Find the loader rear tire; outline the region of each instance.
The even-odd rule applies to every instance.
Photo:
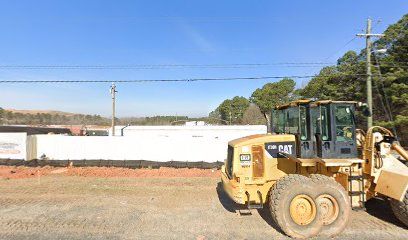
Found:
[[[403,201],[399,201],[394,199],[391,199],[390,202],[391,208],[393,212],[397,219],[401,221],[404,225],[408,227],[408,190],[405,194]]]
[[[344,187],[337,182],[332,178],[324,175],[318,174],[310,174],[310,179],[318,186],[317,191],[319,195],[316,200],[317,204],[321,211],[323,226],[320,235],[327,237],[332,237],[341,233],[346,227],[348,223],[351,211],[351,205],[350,207],[349,197]]]
[[[320,232],[322,225],[320,214],[315,201],[317,195],[314,186],[313,188],[314,183],[308,178],[304,176],[295,174],[290,174],[278,180],[273,186],[270,192],[269,201],[270,210],[273,220],[284,233],[291,237],[304,239],[315,236]]]

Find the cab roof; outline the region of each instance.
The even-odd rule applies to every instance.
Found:
[[[306,105],[312,102],[312,100],[308,100],[307,99],[303,100],[299,100],[293,101],[289,103],[281,105],[276,106],[275,109],[283,109],[296,106],[302,105]]]
[[[332,103],[337,104],[356,104],[359,102],[355,101],[341,101],[329,100],[325,100],[313,101],[309,99],[302,99],[300,100],[292,101],[292,102],[285,104],[279,105],[275,107],[276,110],[283,109],[284,109],[301,105],[307,105],[316,106],[330,104]]]

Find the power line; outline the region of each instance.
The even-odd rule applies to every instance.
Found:
[[[384,92],[385,104],[386,108],[384,109],[385,111],[388,115],[390,121],[392,122],[394,121],[390,103],[389,100],[389,98],[387,93],[385,90],[384,81],[382,75],[380,66],[378,58],[376,55],[375,49],[375,45],[374,48],[373,54],[376,64],[377,69],[379,74],[378,74],[380,81],[380,85],[382,89],[383,94]],[[396,129],[394,125],[393,126],[393,130],[394,134],[398,141],[398,137]],[[384,108],[384,104],[381,98],[381,101]],[[380,92],[380,98],[381,96],[381,94]],[[378,86],[377,87],[378,89]]]
[[[323,60],[326,61],[331,58],[338,53],[347,46],[351,43],[356,39],[357,39],[358,36],[354,36],[353,38],[348,41],[334,52],[328,57]],[[381,23],[381,19],[378,19],[376,23],[372,28],[372,29],[376,29],[374,28],[376,27]],[[361,31],[364,32],[364,30]]]
[[[354,36],[351,40],[347,41],[344,45],[339,48],[328,57],[324,59],[326,61],[331,58],[347,46],[357,38],[357,36]]]
[[[0,65],[0,69],[146,69],[169,68],[231,68],[258,67],[277,66],[304,67],[317,66],[317,67],[335,64],[334,62],[283,62],[281,63],[246,63],[238,64],[240,63],[224,64],[155,64],[147,65],[149,64],[131,65]]]
[[[88,70],[100,70],[129,69],[129,70],[134,69],[138,70],[141,69],[171,69],[194,68],[200,69],[203,68],[247,68],[270,67],[276,66],[281,67],[304,67],[308,68],[313,67],[321,67],[337,65],[337,63],[333,62],[284,62],[280,63],[258,63],[228,64],[169,64],[147,65],[0,65],[0,70],[14,70],[12,69],[21,70]],[[393,62],[392,65],[387,63],[383,64],[380,64],[380,66],[408,67],[408,62]],[[396,65],[395,63],[400,64],[402,65]]]
[[[0,80],[0,83],[113,83],[111,82],[118,83],[132,83],[165,82],[187,82],[210,81],[226,81],[249,80],[257,80],[280,79],[287,78],[298,79],[305,78],[322,77],[320,78],[329,77],[334,77],[330,75],[294,75],[290,76],[270,76],[248,77],[237,77],[215,78],[197,78],[175,79],[149,79],[127,80]],[[366,76],[366,74],[336,74],[336,76],[348,76],[353,77]]]

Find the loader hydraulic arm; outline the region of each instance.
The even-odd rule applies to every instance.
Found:
[[[376,142],[376,146],[378,146],[383,142],[389,143],[392,150],[394,150],[402,157],[407,161],[408,161],[408,152],[400,145],[399,144],[394,137],[390,136],[383,136],[383,140],[377,143]]]
[[[396,142],[393,142],[391,146],[392,149],[394,150],[400,155],[407,161],[408,161],[408,152],[404,150],[405,149]]]

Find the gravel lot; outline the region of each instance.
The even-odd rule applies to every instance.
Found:
[[[267,210],[253,211],[251,215],[241,215],[235,211],[239,208],[233,204],[219,188],[219,179],[218,174],[203,172],[193,177],[177,177],[173,173],[168,176],[163,174],[158,177],[115,177],[110,174],[107,178],[96,176],[76,176],[57,169],[48,171],[48,175],[42,176],[31,174],[24,178],[15,178],[5,177],[6,170],[0,171],[0,239],[288,239],[273,225]],[[353,212],[351,224],[338,239],[408,239],[408,230],[394,218],[387,204],[380,200],[373,200],[367,203],[367,212]],[[177,170],[179,175],[183,176],[187,170]]]

